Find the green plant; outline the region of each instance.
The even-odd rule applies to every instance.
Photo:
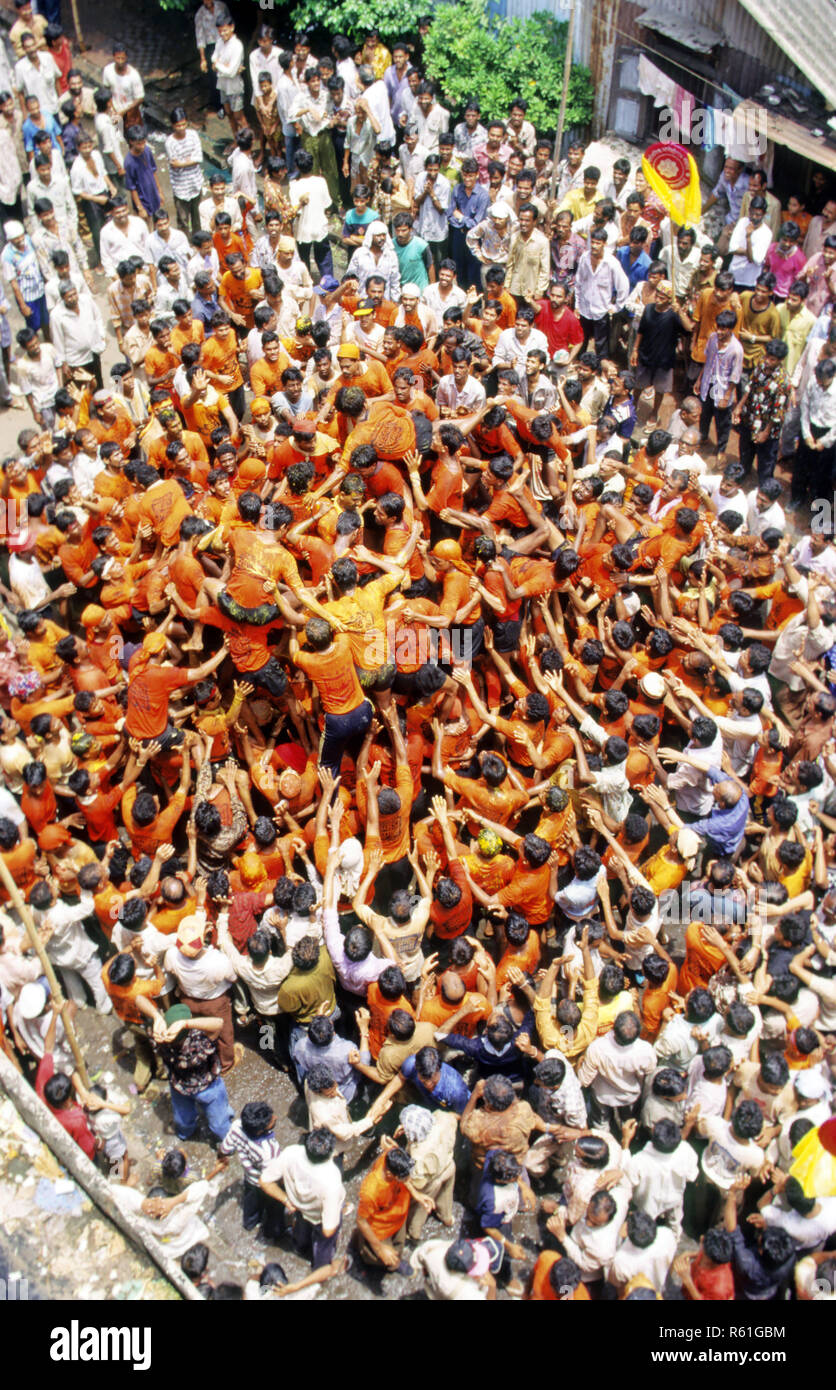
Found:
[[[506,118],[512,99],[523,96],[528,102],[528,118],[540,132],[555,129],[562,90],[568,24],[543,11],[525,19],[501,20],[489,15],[487,0],[456,0],[438,5],[424,46],[426,74],[439,84],[447,104],[457,110],[472,96],[480,102],[483,119]],[[566,128],[586,124],[592,118],[593,92],[589,70],[574,65],[570,72],[565,119]]]
[[[332,34],[342,33],[360,43],[367,30],[377,29],[384,42],[402,38],[416,31],[419,17],[433,7],[424,0],[302,0],[290,11],[290,20],[296,30],[320,27]]]

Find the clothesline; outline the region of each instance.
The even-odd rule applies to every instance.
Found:
[[[706,83],[719,92],[728,97],[729,93],[727,87],[717,83],[682,64],[653,48],[643,40],[638,39],[617,27],[613,31],[637,46],[640,47],[650,54],[675,67],[702,82]],[[742,97],[735,93],[736,100],[743,101]]]

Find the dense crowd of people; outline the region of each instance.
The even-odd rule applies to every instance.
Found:
[[[617,158],[605,177],[574,142],[557,166],[519,99],[501,120],[448,110],[422,71],[422,43],[336,38],[316,57],[304,35],[284,52],[266,25],[248,56],[222,0],[202,0],[194,31],[209,100],[230,123],[230,174],[205,177],[199,131],[176,107],[158,171],[143,116],[144,83],[119,43],[95,90],[85,85],[63,33],[17,0],[13,64],[0,65],[0,191],[3,208],[0,407],[16,381],[33,419],[2,466],[5,524],[0,562],[0,852],[26,907],[1,890],[0,1046],[133,1212],[208,1297],[309,1297],[348,1268],[385,1297],[387,1274],[415,1275],[433,1300],[769,1300],[832,1297],[836,1275],[836,1141],[832,1062],[836,1036],[836,563],[831,514],[836,436],[836,193],[817,170],[809,190],[768,190],[765,172],[728,160],[703,209],[719,204],[720,232],[673,226],[635,159]],[[242,1226],[261,1230],[277,1256],[245,1287],[210,1283],[209,1178],[234,1162],[243,1174]],[[194,1183],[180,1146],[166,1152],[155,1187],[140,1189],[122,1121],[167,1088],[176,1139],[215,1145],[216,1168]],[[82,1077],[70,1041],[78,1007],[113,1015],[135,1071],[132,1103]],[[276,1073],[298,1088],[308,1125],[289,1146],[276,1137]],[[224,1081],[257,1038],[258,1083],[236,1116]],[[355,1206],[346,1203],[345,1163],[372,1145]],[[278,1259],[288,1248],[310,1257],[311,1273],[289,1284]],[[53,993],[30,932],[34,930],[70,1002]],[[538,1248],[518,1236],[524,1211],[537,1214]]]

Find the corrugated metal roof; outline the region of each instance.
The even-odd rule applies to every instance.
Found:
[[[795,66],[808,77],[830,106],[836,107],[836,74],[833,61],[833,36],[836,31],[836,0],[807,0],[802,10],[794,0],[740,0],[743,6],[769,35],[776,45],[788,54]]]
[[[645,12],[637,17],[636,24],[649,28],[697,52],[708,54],[716,47],[724,43],[724,34],[698,23],[688,14],[679,13],[665,6],[659,6]]]
[[[814,136],[805,126],[782,115],[777,115],[768,108],[763,107],[753,100],[747,100],[735,109],[735,120],[741,120],[750,117],[760,117],[765,123],[768,139],[785,146],[812,162],[836,172],[836,152],[823,138]]]

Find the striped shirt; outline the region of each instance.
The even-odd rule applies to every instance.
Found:
[[[44,295],[45,285],[40,269],[36,252],[29,237],[26,236],[23,251],[18,250],[11,242],[7,243],[0,256],[4,277],[9,284],[16,280],[23,300],[28,304],[34,304]]]
[[[174,197],[184,200],[192,200],[201,194],[203,187],[203,162],[202,149],[199,136],[195,129],[187,129],[184,138],[179,140],[170,134],[165,141],[165,148],[169,163],[169,177]],[[193,161],[187,168],[173,168],[171,164],[172,158],[178,162]]]
[[[246,1182],[258,1187],[261,1174],[266,1165],[276,1160],[280,1155],[281,1147],[272,1130],[256,1138],[251,1138],[245,1134],[240,1119],[234,1121],[219,1146],[219,1152],[228,1157],[236,1153],[243,1168]]]

